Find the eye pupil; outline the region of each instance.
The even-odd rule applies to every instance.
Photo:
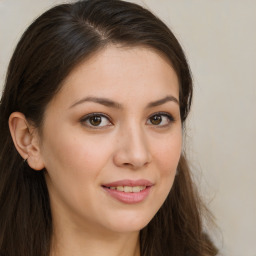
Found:
[[[150,120],[152,124],[157,125],[161,123],[162,121],[162,117],[159,115],[155,115],[151,117]]]
[[[89,120],[91,125],[96,126],[100,125],[102,120],[101,121],[101,116],[92,116],[92,118],[91,116]]]

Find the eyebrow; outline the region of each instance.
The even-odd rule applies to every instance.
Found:
[[[84,98],[76,102],[70,106],[70,108],[74,108],[73,107],[86,102],[91,102],[98,103],[105,106],[115,108],[120,109],[122,108],[121,104],[118,103],[113,101],[106,98],[91,97],[87,97],[85,98]]]
[[[69,107],[70,108],[72,108],[83,103],[88,102],[92,102],[96,103],[109,107],[118,109],[122,109],[123,108],[122,104],[119,103],[106,98],[92,97],[86,97],[76,102]],[[163,104],[170,101],[173,102],[177,103],[179,106],[179,102],[178,99],[173,96],[170,95],[163,98],[153,102],[148,103],[146,107],[149,108],[155,107]]]
[[[147,105],[147,108],[155,107],[163,104],[169,101],[177,103],[179,106],[179,102],[178,99],[173,96],[169,95],[170,96],[166,96],[166,97],[156,101],[152,102]]]

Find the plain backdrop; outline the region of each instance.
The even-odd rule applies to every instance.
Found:
[[[147,7],[167,23],[180,41],[186,53],[193,73],[195,92],[192,110],[186,130],[186,147],[192,168],[194,177],[199,186],[204,199],[207,203],[215,216],[218,230],[210,230],[221,251],[220,255],[229,256],[256,256],[256,113],[256,0],[148,0],[140,1],[134,1]],[[51,6],[65,1],[47,0],[0,0],[0,89],[2,89],[7,65],[14,48],[23,31],[32,21],[36,17]]]

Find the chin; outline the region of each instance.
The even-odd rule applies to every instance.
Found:
[[[140,212],[135,212],[133,213],[119,214],[115,217],[113,222],[111,221],[113,223],[109,223],[111,227],[112,230],[119,233],[136,232],[140,231],[142,229],[146,226],[147,226],[154,216],[154,214],[143,214]]]

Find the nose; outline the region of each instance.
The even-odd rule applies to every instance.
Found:
[[[122,132],[117,141],[117,149],[114,155],[114,162],[116,166],[123,167],[133,169],[138,169],[148,165],[151,161],[152,156],[151,155],[145,134],[139,127],[131,127]]]

